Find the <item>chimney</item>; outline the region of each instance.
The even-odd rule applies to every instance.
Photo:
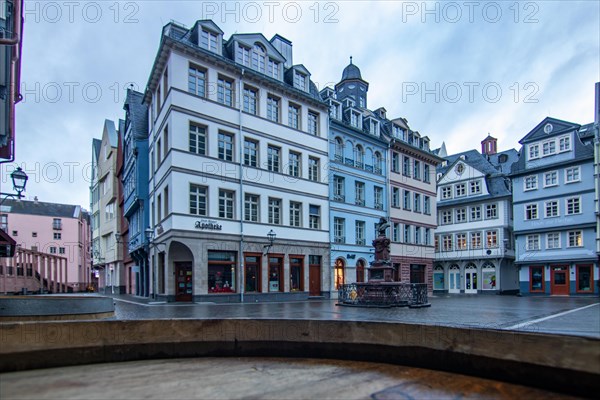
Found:
[[[489,155],[493,155],[497,153],[497,139],[492,137],[488,132],[488,136],[481,142],[482,148],[482,154]]]
[[[38,204],[38,198],[36,195],[34,198],[34,203],[37,204]]]

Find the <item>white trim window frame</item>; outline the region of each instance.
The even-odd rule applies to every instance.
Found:
[[[580,166],[574,166],[576,167],[571,167],[565,168],[564,178],[565,180],[565,184],[580,182],[581,178],[581,171]]]
[[[524,176],[523,185],[523,191],[527,191],[536,190],[538,189],[538,176],[536,175],[530,175],[525,177]]]

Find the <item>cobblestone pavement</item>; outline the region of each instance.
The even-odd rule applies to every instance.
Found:
[[[337,306],[335,300],[314,300],[301,302],[224,304],[202,303],[156,303],[145,299],[127,295],[113,295],[115,302],[115,319],[149,319],[174,318],[197,319],[220,318],[277,319],[305,319],[383,321],[492,329],[499,329],[592,337],[600,339],[600,299],[596,297],[527,297],[488,295],[445,295],[430,298],[431,307],[418,309],[404,308],[362,308]]]

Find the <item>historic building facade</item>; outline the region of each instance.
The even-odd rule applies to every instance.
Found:
[[[429,292],[433,291],[434,232],[437,226],[436,181],[436,168],[443,160],[430,149],[429,139],[410,129],[405,118],[397,118],[391,120],[387,126],[390,138],[389,161],[389,206],[391,249],[391,260],[396,272],[395,280],[413,283],[427,283]]]
[[[519,267],[520,292],[526,294],[548,294],[557,295],[590,294],[598,293],[598,257],[595,246],[597,217],[594,212],[595,190],[593,177],[594,167],[593,124],[581,125],[548,117],[543,120],[522,139],[519,159],[512,168],[514,230],[516,246],[516,263]]]
[[[351,62],[343,71],[342,79],[334,88],[326,88],[321,91],[322,98],[329,106],[330,111],[329,138],[329,192],[330,206],[329,220],[331,248],[332,284],[334,293],[343,283],[363,282],[367,280],[368,267],[373,260],[373,240],[377,237],[376,225],[382,217],[387,217],[387,153],[388,143],[383,134],[383,127],[385,120],[385,109],[380,109],[372,113],[367,107],[368,83],[362,79],[359,68]]]
[[[101,141],[95,138],[92,143],[92,175],[90,188],[92,231],[92,253],[93,267],[96,272],[99,288],[103,291],[114,293],[126,293],[125,271],[123,265],[122,246],[119,245],[122,232],[118,196],[120,183],[117,176],[118,142],[118,132],[113,121],[105,120]]]
[[[196,21],[191,30],[172,22],[165,26],[143,100],[149,106],[150,204],[151,226],[154,236],[151,248],[151,293],[169,301],[204,301],[225,302],[305,299],[311,296],[330,296],[328,176],[322,171],[328,160],[328,110],[304,66],[293,63],[291,42],[276,34],[270,41],[260,34],[235,34],[226,40],[220,28],[210,20]]]
[[[509,293],[518,291],[518,276],[514,263],[512,201],[511,183],[509,176],[512,164],[518,159],[518,153],[513,149],[497,153],[497,139],[489,136],[482,141],[482,153],[472,150],[444,157],[445,161],[438,166],[437,210],[438,226],[435,238],[435,263],[433,273],[433,290],[453,293]]]
[[[149,214],[149,201],[148,191],[149,171],[148,164],[149,160],[148,151],[148,107],[142,103],[144,95],[129,88],[124,106],[125,114],[124,128],[121,134],[123,165],[122,171],[123,209],[123,215],[126,220],[122,233],[126,252],[130,257],[132,262],[125,264],[128,292],[139,296],[146,297],[150,296],[150,264],[148,255],[149,245],[145,232],[150,225]]]

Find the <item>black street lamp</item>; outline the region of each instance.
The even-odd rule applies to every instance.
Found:
[[[263,254],[264,256],[268,255],[269,251],[273,245],[274,242],[276,237],[276,233],[271,229],[267,235],[268,241],[269,239],[269,244],[263,246]]]
[[[18,167],[10,174],[13,185],[13,190],[17,192],[16,194],[12,193],[0,193],[1,196],[4,196],[0,203],[3,203],[6,198],[10,197],[17,198],[21,198],[25,196],[21,193],[26,190],[25,189],[27,183],[28,177],[26,173],[19,167]]]

